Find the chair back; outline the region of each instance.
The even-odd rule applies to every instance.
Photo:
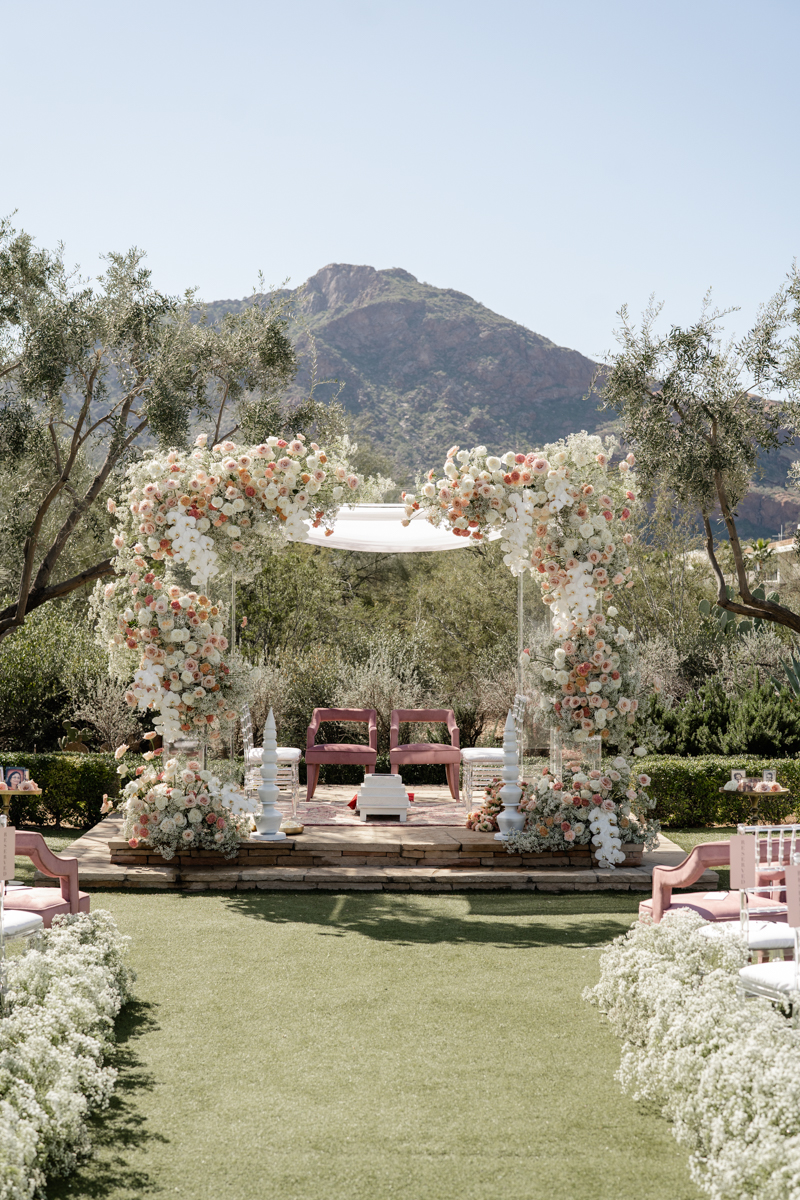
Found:
[[[307,732],[307,749],[311,749],[314,745],[317,731],[323,722],[357,722],[367,724],[369,729],[368,743],[372,749],[377,749],[377,711],[370,709],[315,708],[312,715],[312,720]]]
[[[460,735],[453,710],[445,709],[394,709],[391,714],[390,737],[390,749],[398,748],[400,740],[400,723],[421,724],[419,723],[446,723],[450,736],[451,746],[460,747]]]
[[[739,891],[742,928],[747,929],[751,910],[748,897],[756,897],[773,901],[769,906],[759,905],[757,914],[788,914],[787,872],[796,863],[800,863],[800,825],[764,826],[738,825],[736,834],[730,840],[731,888]]]
[[[441,709],[393,709],[392,714],[392,722],[396,721],[406,723],[431,723],[440,722],[447,723],[454,715],[453,710]]]

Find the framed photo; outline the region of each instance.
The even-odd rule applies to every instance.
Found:
[[[19,790],[26,777],[25,768],[13,766],[8,766],[3,769],[4,780],[7,786],[10,791]]]
[[[738,783],[743,781],[747,778],[745,770],[731,770],[731,780]]]
[[[764,769],[762,772],[762,780],[765,782],[776,782],[776,769]]]

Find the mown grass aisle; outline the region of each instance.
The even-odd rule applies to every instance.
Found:
[[[629,895],[498,895],[449,896],[248,892],[192,895],[94,894],[93,907],[108,907],[132,941],[138,1003],[127,1015],[119,1055],[122,1074],[111,1112],[97,1122],[98,1155],[70,1179],[52,1184],[49,1195],[123,1200],[144,1194],[207,1200],[453,1200],[625,1200],[695,1200],[697,1194],[666,1122],[622,1095],[614,1079],[620,1045],[580,995],[585,984],[596,982],[599,948],[631,923],[637,899]]]

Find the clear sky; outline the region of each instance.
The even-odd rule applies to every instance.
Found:
[[[719,304],[743,306],[729,328],[740,329],[778,285],[800,250],[798,67],[800,4],[795,0],[492,0],[285,0],[111,3],[107,0],[28,0],[4,5],[0,38],[5,105],[0,207],[46,246],[65,241],[67,257],[95,275],[101,252],[137,244],[146,250],[158,286],[173,293],[195,285],[206,300],[247,295],[261,269],[269,282],[298,284],[330,261],[402,267],[428,283],[455,288],[558,342],[595,356],[611,346],[616,310],[625,301],[638,313],[653,290],[665,303],[669,320],[691,321],[710,285]]]

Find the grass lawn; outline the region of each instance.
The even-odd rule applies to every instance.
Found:
[[[142,1196],[242,1200],[699,1200],[667,1121],[620,1093],[614,1077],[621,1049],[599,1013],[581,1000],[582,988],[596,980],[600,948],[634,921],[639,897],[628,893],[427,895],[284,893],[94,893],[93,907],[109,908],[131,938],[137,997],[120,1018],[119,1087],[108,1113],[94,1121],[97,1156],[68,1179],[51,1183],[48,1198],[131,1200]]]

